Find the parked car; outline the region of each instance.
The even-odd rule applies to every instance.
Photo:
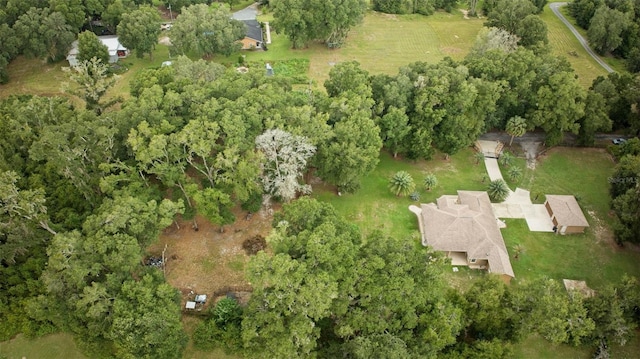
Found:
[[[623,138],[616,138],[612,140],[612,143],[615,145],[619,145],[625,143],[627,140]]]
[[[170,23],[164,23],[162,24],[161,25],[161,30],[170,30],[172,26],[172,24]]]

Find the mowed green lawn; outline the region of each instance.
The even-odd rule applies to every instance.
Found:
[[[609,154],[604,149],[572,148],[557,147],[551,150],[541,157],[535,170],[527,170],[522,186],[530,190],[533,196],[539,194],[536,203],[543,203],[545,194],[570,194],[576,196],[591,227],[583,234],[561,236],[550,233],[529,233],[525,220],[507,219],[507,228],[502,230],[508,250],[512,251],[514,245],[521,244],[525,247],[525,254],[518,260],[511,260],[517,278],[523,280],[545,276],[560,280],[565,278],[569,279],[586,280],[588,285],[595,289],[600,288],[611,282],[617,282],[624,273],[640,277],[640,253],[627,249],[621,249],[614,242],[611,230],[612,219],[609,214],[610,204],[608,177],[613,173],[614,164]]]
[[[339,49],[327,49],[325,45],[320,43],[311,43],[307,49],[292,50],[290,42],[282,32],[278,33],[272,30],[272,44],[268,46],[268,51],[243,52],[249,61],[274,61],[295,58],[304,58],[310,60],[309,76],[320,86],[325,81],[332,66],[339,62],[356,60],[361,63],[362,67],[373,74],[383,73],[395,75],[400,67],[416,61],[435,63],[448,56],[459,61],[467,55],[474,43],[478,32],[482,27],[483,20],[475,19],[464,19],[460,10],[455,10],[451,13],[438,12],[431,16],[409,15],[392,15],[369,11],[361,24],[351,29],[343,47]],[[259,17],[259,21],[274,21],[271,13]],[[229,57],[234,62],[238,55]],[[223,57],[215,60],[225,60]]]
[[[569,62],[578,76],[579,82],[586,88],[590,87],[593,80],[599,76],[606,76],[607,72],[587,53],[573,34],[550,9],[549,6],[545,6],[543,13],[539,15],[546,24],[548,28],[548,39],[553,53],[558,56],[565,57]],[[568,20],[573,20],[568,16],[565,6],[563,13]]]
[[[475,165],[471,149],[465,149],[448,160],[444,160],[442,155],[436,155],[432,161],[410,161],[395,159],[385,151],[380,154],[380,163],[374,171],[363,179],[361,189],[354,194],[344,194],[338,197],[334,188],[326,186],[318,186],[314,187],[313,197],[332,204],[338,212],[360,227],[365,235],[374,230],[380,230],[395,237],[418,241],[419,235],[416,215],[408,210],[410,204],[419,204],[406,197],[398,197],[391,193],[388,187],[389,178],[396,172],[401,170],[409,172],[412,176],[416,184],[416,191],[420,193],[422,202],[428,203],[433,201],[442,194],[455,194],[457,189],[482,190],[487,185],[482,183],[482,177],[485,172],[483,164]],[[433,190],[427,192],[422,184],[425,176],[429,173],[435,174],[439,183]]]

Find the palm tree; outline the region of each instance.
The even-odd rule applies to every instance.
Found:
[[[426,189],[429,191],[434,187],[437,185],[438,181],[435,175],[433,174],[428,174],[425,178],[423,183]]]
[[[521,255],[525,253],[526,251],[525,247],[521,244],[517,244],[512,247],[514,254],[514,259],[518,260],[520,256]]]
[[[511,147],[514,137],[521,137],[526,133],[526,129],[527,125],[525,119],[519,116],[514,116],[507,121],[505,130],[511,137],[509,147]]]
[[[405,171],[399,171],[394,174],[390,180],[389,189],[397,196],[404,196],[409,194],[415,190],[415,184],[413,179],[409,173]]]
[[[508,175],[511,181],[515,182],[516,181],[520,179],[522,175],[522,169],[519,167],[510,167],[508,171]]]
[[[500,156],[498,161],[500,165],[507,167],[509,167],[512,163],[514,158],[513,157],[509,152],[503,152]]]
[[[484,156],[483,152],[479,151],[478,151],[474,153],[475,164],[477,165],[478,164],[482,161],[484,161],[485,156]]]
[[[488,194],[490,198],[493,202],[502,202],[506,199],[509,194],[510,190],[506,182],[502,179],[497,179],[489,183],[488,190]]]

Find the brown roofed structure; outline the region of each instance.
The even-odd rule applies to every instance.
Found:
[[[589,226],[588,222],[574,196],[570,195],[546,195],[546,199],[545,206],[557,231],[562,234],[567,233],[581,233]]]
[[[444,195],[437,199],[436,203],[423,204],[419,207],[411,206],[410,209],[418,216],[422,238],[422,245],[430,246],[435,250],[445,252],[452,260],[452,265],[467,265],[473,268],[486,269],[493,273],[502,274],[507,281],[514,276],[508,253],[487,193],[483,191],[458,191],[458,196]]]

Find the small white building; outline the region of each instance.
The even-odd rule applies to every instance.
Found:
[[[108,36],[99,36],[98,39],[107,47],[109,54],[109,63],[113,63],[118,62],[119,59],[127,57],[129,54],[129,50],[122,45],[119,41],[117,35],[110,35]],[[72,47],[68,54],[66,58],[72,67],[78,65],[77,56],[79,52],[78,47],[78,42],[77,40],[72,43]]]

